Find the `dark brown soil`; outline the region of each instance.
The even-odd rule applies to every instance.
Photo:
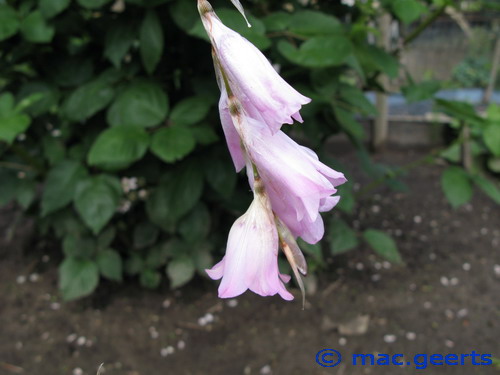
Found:
[[[0,374],[65,375],[78,374],[95,375],[99,364],[104,363],[102,374],[145,375],[168,374],[343,374],[347,375],[368,374],[499,374],[493,366],[472,366],[469,358],[466,366],[431,366],[417,371],[414,366],[353,366],[349,357],[354,353],[403,353],[407,361],[417,353],[492,353],[494,357],[500,358],[500,209],[477,191],[471,203],[455,211],[447,204],[439,186],[441,166],[421,166],[404,178],[411,190],[406,193],[393,192],[384,187],[363,201],[354,223],[361,229],[369,227],[390,231],[396,238],[405,262],[405,266],[391,267],[364,247],[334,259],[329,272],[320,276],[315,294],[309,296],[305,311],[301,310],[300,297],[291,303],[275,298],[263,298],[247,293],[232,302],[216,298],[217,283],[204,280],[174,293],[166,289],[155,292],[140,289],[132,283],[120,286],[103,285],[93,297],[63,305],[58,297],[56,259],[36,258],[28,247],[37,246],[29,238],[29,224],[21,221],[13,239],[8,243],[5,232],[13,223],[16,210],[4,210],[0,217],[0,296]],[[335,368],[322,368],[315,361],[316,352],[324,348],[333,348],[342,352],[345,361]],[[421,152],[396,150],[377,157],[393,164],[403,164],[421,156]],[[364,330],[354,319],[361,315],[369,317],[367,332],[354,336],[349,330]],[[355,165],[348,155],[344,161],[349,168]]]

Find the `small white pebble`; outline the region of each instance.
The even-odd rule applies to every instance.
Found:
[[[50,333],[48,332],[44,332],[41,337],[41,339],[45,341],[49,339],[50,335]]]
[[[456,316],[455,315],[451,309],[446,309],[445,311],[445,315],[448,319],[452,319]]]
[[[437,257],[435,253],[430,253],[429,255],[429,259],[432,261],[434,261]]]
[[[23,343],[19,341],[17,343],[16,341],[15,347],[17,350],[21,350],[23,347]]]
[[[214,315],[210,313],[207,313],[205,316],[205,318],[207,322],[208,323],[212,323],[214,320]]]
[[[454,342],[451,340],[445,340],[445,346],[449,348],[453,348],[454,346]]]
[[[371,207],[371,211],[376,214],[377,213],[381,212],[380,211],[380,206],[376,205],[375,205]]]
[[[360,262],[358,262],[355,267],[356,269],[356,270],[360,271],[364,269],[364,264]]]
[[[87,340],[85,344],[86,347],[92,347],[93,345],[93,341],[91,340]]]
[[[344,337],[340,337],[338,343],[339,341],[339,345],[341,346],[345,346],[347,343],[347,339]]]
[[[470,263],[467,262],[463,264],[462,267],[464,271],[468,271],[472,268],[471,267]]]
[[[83,370],[80,368],[74,368],[72,374],[75,375],[81,375],[83,374]]]
[[[460,309],[457,313],[457,317],[459,318],[463,318],[467,316],[468,314],[468,310],[465,308]]]
[[[169,299],[165,299],[162,304],[162,307],[165,309],[169,308],[171,305],[171,300]]]
[[[390,269],[391,267],[391,263],[387,261],[383,261],[382,265],[384,269]]]
[[[41,259],[43,263],[45,263],[49,262],[50,258],[50,256],[45,254],[46,255],[43,255]]]
[[[155,327],[151,326],[150,328],[149,326],[149,331],[151,339],[157,339],[159,337],[159,333],[156,329]]]
[[[450,280],[450,285],[454,286],[458,285],[459,281],[459,279],[455,277],[452,277]]]
[[[180,351],[181,350],[185,349],[186,346],[185,341],[181,340],[177,343],[177,347]]]
[[[426,309],[430,309],[432,307],[432,303],[429,301],[427,301],[423,303],[423,307]]]
[[[374,267],[376,270],[380,270],[382,268],[382,264],[380,262],[376,262],[374,263]]]
[[[392,334],[385,334],[383,338],[384,342],[389,343],[394,343],[396,340],[396,336]]]
[[[488,233],[488,229],[486,228],[481,228],[480,231],[481,235],[487,235]]]
[[[272,374],[272,371],[270,366],[268,365],[266,365],[262,367],[259,372],[262,375],[268,375]]]
[[[252,367],[246,366],[244,369],[243,373],[245,374],[243,375],[250,375],[252,371],[251,368]]]
[[[20,275],[16,278],[16,282],[19,284],[24,284],[26,281],[26,276],[22,275]]]
[[[77,338],[78,337],[76,333],[73,333],[71,334],[66,337],[66,341],[67,343],[71,343],[75,341]]]
[[[414,283],[413,283],[409,285],[409,290],[411,291],[415,291],[417,289],[417,285]]]
[[[166,357],[168,354],[166,348],[162,348],[160,351],[160,355],[163,357]]]
[[[414,341],[416,338],[416,333],[412,332],[407,332],[406,335],[407,340],[412,341]]]
[[[429,223],[432,228],[436,228],[438,225],[437,221],[435,220],[431,220],[430,223]]]
[[[39,275],[37,273],[33,273],[29,275],[29,281],[32,282],[37,282],[39,279]]]
[[[395,236],[397,237],[401,237],[403,233],[401,229],[396,229],[394,232]]]
[[[496,264],[494,266],[494,271],[496,275],[496,276],[500,276],[500,265]]]
[[[233,308],[237,306],[238,306],[238,300],[236,299],[231,299],[227,301],[227,305],[232,308]]]
[[[380,281],[381,277],[382,276],[378,274],[374,274],[371,276],[371,280],[374,282],[376,282]]]
[[[205,326],[207,325],[207,321],[206,321],[205,317],[200,317],[198,320],[198,324],[201,326]]]
[[[422,220],[421,216],[418,215],[414,217],[413,220],[416,224],[418,224],[422,222]]]
[[[441,284],[444,286],[449,286],[449,279],[447,277],[443,276],[440,279]]]
[[[61,306],[61,304],[57,302],[53,302],[50,304],[50,308],[53,310],[59,310]]]
[[[86,341],[86,338],[84,336],[80,336],[76,341],[76,343],[78,346],[82,346],[85,345]]]
[[[62,133],[61,130],[57,129],[54,129],[51,133],[51,134],[53,137],[57,137],[61,136]]]

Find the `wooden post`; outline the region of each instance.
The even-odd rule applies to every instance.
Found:
[[[388,135],[388,113],[387,94],[376,92],[376,107],[378,113],[374,123],[372,139],[372,146],[375,151],[377,151],[383,148],[387,141]],[[391,15],[385,13],[379,17],[378,23],[381,34],[379,42],[379,45],[388,51],[390,47],[390,35]],[[384,74],[380,74],[379,81],[380,86],[386,90],[388,85],[388,77]]]

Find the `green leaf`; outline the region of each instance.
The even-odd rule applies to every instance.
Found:
[[[47,23],[41,12],[37,10],[31,13],[22,21],[21,26],[21,32],[26,40],[33,43],[47,43],[51,41],[55,33],[55,28]]]
[[[115,126],[123,126],[150,127],[158,125],[165,120],[168,113],[168,98],[166,94],[159,85],[153,82],[144,80],[136,80],[129,85],[125,90],[120,93],[107,112],[107,120],[110,125]]]
[[[136,28],[129,22],[123,22],[112,25],[107,31],[105,39],[104,56],[110,60],[115,67],[119,68],[125,56],[132,45],[136,36]]]
[[[214,143],[218,141],[219,137],[213,128],[208,124],[202,123],[204,124],[197,125],[190,127],[191,132],[197,143],[203,145],[209,145]]]
[[[361,90],[356,87],[349,85],[345,84],[340,86],[339,91],[341,98],[351,105],[361,110],[364,114],[371,115],[377,115],[377,110],[373,104],[369,101]]]
[[[140,52],[143,64],[148,74],[152,74],[161,59],[164,44],[163,31],[161,24],[155,11],[148,10],[140,28]]]
[[[247,17],[252,26],[249,28],[245,21],[237,11],[225,8],[217,9],[217,14],[225,25],[238,33],[247,39],[258,48],[262,50],[266,49],[272,44],[268,37],[267,39],[265,26],[261,20],[247,13]],[[206,32],[201,28],[203,35],[206,39]],[[201,26],[201,22],[197,24]]]
[[[93,256],[96,250],[95,240],[85,235],[75,234],[71,234],[69,233],[65,235],[62,243],[64,256],[68,257],[85,258],[87,259]]]
[[[125,272],[129,275],[136,275],[140,273],[144,268],[144,261],[139,254],[132,253],[129,258],[125,261]]]
[[[345,132],[356,140],[362,142],[365,138],[365,132],[363,126],[359,122],[355,120],[353,112],[348,111],[344,109],[337,105],[332,105],[337,120],[342,128]]]
[[[16,136],[25,131],[31,123],[30,117],[15,110],[14,105],[14,96],[10,93],[5,93],[0,96],[0,140],[7,142],[9,144],[15,140]]]
[[[402,260],[398,250],[396,244],[392,238],[384,232],[371,229],[369,229],[363,232],[363,238],[376,253],[391,262],[397,264],[402,262]]]
[[[78,4],[85,8],[90,9],[96,9],[101,7],[105,5],[111,1],[112,0],[77,0]]]
[[[191,161],[182,165],[175,171],[168,175],[168,179],[160,184],[153,192],[146,203],[147,212],[152,222],[167,231],[171,231],[173,227],[179,219],[187,213],[195,206],[199,199],[203,190],[203,171],[195,161]]]
[[[170,116],[170,120],[173,124],[178,125],[192,125],[197,123],[204,119],[209,112],[210,108],[213,103],[209,97],[198,96],[194,96],[183,100],[175,105],[171,112]]]
[[[479,175],[473,176],[473,180],[481,189],[486,194],[498,204],[500,204],[500,190],[498,186],[493,182],[487,178]]]
[[[69,6],[71,0],[40,0],[39,4],[40,10],[42,14],[46,19],[51,18],[62,12],[64,10]]]
[[[5,4],[0,4],[0,41],[4,40],[14,35],[18,32],[20,24],[17,14],[15,10],[9,6]]]
[[[399,62],[396,58],[385,51],[381,48],[373,45],[361,44],[363,45],[356,45],[355,54],[358,60],[365,69],[365,73],[369,73],[371,70],[376,71],[380,71],[392,78],[397,78],[399,71]]]
[[[492,123],[487,126],[483,133],[483,139],[486,145],[494,156],[500,157],[500,121],[496,123]]]
[[[352,47],[350,41],[346,37],[339,35],[333,35],[328,37],[324,36],[314,37],[301,44],[300,48],[298,49],[288,42],[282,41],[278,43],[278,49],[281,54],[290,61],[298,65],[310,68],[323,68],[337,66],[343,64],[352,51]]]
[[[435,93],[441,88],[440,82],[431,80],[432,81],[425,81],[418,83],[412,83],[406,86],[401,88],[402,92],[409,103],[421,101],[433,98]]]
[[[111,226],[107,228],[102,232],[101,232],[97,239],[97,247],[100,249],[104,249],[110,247],[110,246],[114,239],[116,235],[116,231],[114,227],[112,226]]]
[[[149,145],[149,135],[141,128],[125,126],[121,126],[108,129],[101,133],[92,146],[89,152],[87,159],[89,165],[93,165],[110,170],[124,169],[134,162],[141,159],[146,152]]]
[[[83,122],[101,110],[107,107],[112,100],[115,94],[114,88],[102,76],[92,81],[81,86],[71,93],[63,105],[62,111],[67,118],[73,121]]]
[[[166,272],[170,280],[172,289],[177,288],[185,284],[191,280],[194,275],[195,267],[192,259],[188,256],[184,256],[172,260],[167,264]]]
[[[393,11],[396,16],[405,24],[409,24],[418,19],[424,13],[425,13],[427,8],[421,3],[415,0],[394,0],[390,3]]]
[[[26,112],[33,116],[39,116],[49,111],[58,104],[60,93],[56,87],[42,81],[29,81],[22,85],[18,95],[18,100],[21,100],[29,98],[34,94],[39,94],[41,97],[27,106]]]
[[[482,127],[486,121],[478,115],[475,110],[473,106],[469,103],[461,101],[452,101],[441,99],[435,99],[435,109],[459,120],[471,125]]]
[[[500,173],[500,157],[489,157],[487,163],[488,167],[491,171],[496,173]]]
[[[313,257],[318,263],[322,263],[324,262],[321,245],[320,243],[312,244],[307,243],[301,239],[300,238],[297,240],[297,244],[298,244],[300,249],[305,253]]]
[[[338,187],[338,194],[341,198],[339,202],[336,207],[341,210],[349,214],[353,214],[356,203],[354,195],[352,191],[351,183],[347,183],[342,185]]]
[[[154,225],[148,222],[144,222],[146,223],[141,223],[137,225],[134,229],[133,235],[133,239],[134,247],[138,249],[146,248],[147,247],[153,245],[156,241],[159,235],[159,229]]]
[[[304,10],[293,13],[289,23],[289,27],[290,31],[298,35],[309,36],[327,35],[332,34],[337,34],[342,32],[342,24],[334,17],[318,11]]]
[[[45,184],[41,204],[43,217],[65,206],[71,202],[75,194],[77,184],[88,175],[85,168],[76,161],[69,160],[65,160],[56,164],[49,172]]]
[[[147,255],[145,262],[146,267],[153,269],[156,269],[160,267],[165,265],[168,257],[170,256],[168,247],[163,244],[159,244],[148,250]]]
[[[159,272],[149,269],[144,269],[140,274],[140,282],[141,286],[142,286],[149,289],[154,289],[158,287],[160,283],[161,279],[161,275]]]
[[[204,240],[209,233],[210,229],[211,221],[211,217],[207,207],[201,203],[195,207],[187,216],[183,218],[179,225],[179,232],[187,243],[196,243]]]
[[[216,153],[212,157],[205,159],[204,168],[205,176],[206,180],[211,187],[224,198],[227,199],[231,198],[235,189],[237,181],[237,174],[235,173],[234,166],[228,158]]]
[[[115,281],[122,281],[122,260],[119,254],[115,250],[109,249],[105,249],[107,250],[100,251],[97,255],[96,261],[99,268],[100,274],[109,279]]]
[[[330,224],[328,236],[330,244],[330,248],[332,255],[340,254],[348,251],[358,246],[358,240],[355,232],[341,219],[333,219]]]
[[[463,169],[459,167],[452,166],[448,168],[442,173],[441,184],[446,197],[452,206],[456,208],[467,202],[471,199],[473,191],[469,177]]]
[[[86,225],[91,229],[94,234],[98,234],[101,230],[110,220],[114,214],[118,206],[120,197],[115,187],[110,185],[107,179],[103,176],[99,176],[86,179],[78,184],[75,197],[75,208]]]
[[[64,58],[60,57],[49,66],[47,68],[50,77],[58,86],[65,87],[81,86],[93,76],[94,72],[93,64],[91,59],[80,55]]]
[[[163,128],[157,131],[153,136],[151,147],[151,151],[160,159],[167,163],[171,163],[181,159],[188,155],[194,148],[196,144],[195,139],[190,129],[179,127],[172,126],[174,127]]]
[[[19,182],[17,187],[16,196],[16,200],[21,206],[24,210],[28,209],[32,203],[35,197],[36,190],[36,183],[32,180],[24,179]],[[4,182],[2,179],[2,183]]]
[[[281,11],[278,11],[267,14],[262,20],[265,25],[266,31],[270,32],[277,31],[282,31],[287,29],[289,25],[292,16],[285,12]]]
[[[63,297],[66,301],[86,296],[92,293],[98,285],[99,279],[99,271],[97,265],[92,260],[69,257],[65,259],[59,268],[59,287],[62,293]]]

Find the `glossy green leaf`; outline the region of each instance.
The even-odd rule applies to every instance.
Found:
[[[139,34],[140,44],[140,52],[143,64],[148,74],[152,74],[159,62],[163,51],[164,43],[163,30],[157,14],[154,10],[149,10],[146,15],[141,25]]]
[[[26,18],[22,20],[21,27],[21,32],[25,39],[30,42],[35,43],[47,43],[51,41],[54,36],[55,32],[55,28],[46,21],[41,12],[37,10],[29,14]]]
[[[395,79],[398,76],[400,64],[396,58],[388,53],[378,46],[362,44],[363,45],[356,45],[355,51],[354,51],[357,58],[360,63],[368,73],[371,71],[380,71]]]
[[[393,263],[402,263],[402,260],[398,250],[396,244],[392,238],[384,232],[376,230],[370,229],[363,232],[363,238],[376,253],[389,261]]]
[[[5,4],[0,4],[0,41],[4,40],[14,35],[18,32],[20,24],[16,11],[11,7]]]
[[[115,281],[121,281],[123,272],[122,268],[122,259],[119,254],[119,253],[114,250],[110,249],[106,249],[99,252],[96,259],[100,274],[109,279]]]
[[[20,181],[17,177],[13,171],[2,169],[0,169],[0,207],[4,206],[16,197],[18,186],[19,188]]]
[[[89,165],[93,165],[112,170],[119,169],[123,169],[127,167],[132,163],[142,158],[146,152],[149,145],[149,136],[142,128],[125,126],[121,126],[108,129],[101,133],[92,146],[90,150],[87,158]]]
[[[425,81],[418,83],[413,83],[408,85],[401,88],[402,92],[409,103],[421,101],[433,98],[435,93],[440,89],[441,84],[437,81],[430,80],[432,81]]]
[[[463,169],[459,167],[452,166],[446,169],[443,173],[441,179],[441,185],[446,197],[452,206],[456,208],[467,202],[471,199],[473,191],[469,177]]]
[[[87,176],[87,171],[82,165],[75,161],[69,160],[65,160],[58,163],[49,171],[44,187],[41,204],[42,210],[42,217],[57,210],[65,206],[71,202],[75,194],[77,184]]]
[[[166,94],[159,85],[153,82],[145,80],[137,80],[133,82],[120,93],[107,112],[107,120],[110,125],[115,126],[123,126],[150,127],[158,125],[165,120],[168,113],[168,98]]]
[[[196,141],[190,129],[186,128],[172,126],[174,127],[163,128],[157,131],[153,136],[151,147],[151,151],[160,159],[167,163],[171,163],[183,158],[193,150],[196,144]]]
[[[59,287],[65,301],[67,301],[83,297],[92,293],[98,285],[99,279],[99,271],[96,263],[90,260],[86,259],[69,257],[65,259],[59,268]]]
[[[205,205],[200,203],[186,216],[182,220],[179,225],[179,232],[187,243],[196,243],[204,240],[209,233],[211,224],[211,217],[209,211]]]
[[[480,187],[482,191],[490,197],[495,203],[500,204],[500,189],[499,187],[497,182],[497,184],[489,179],[485,177],[478,175],[477,175],[473,177],[473,179],[474,183]]]
[[[94,234],[98,234],[110,220],[118,207],[120,197],[114,185],[113,187],[104,176],[99,176],[86,179],[80,182],[77,187],[74,201],[76,210],[88,228],[90,228]]]
[[[159,235],[159,229],[154,225],[148,222],[138,224],[134,229],[133,234],[133,242],[135,248],[140,249],[153,245],[156,241]]]
[[[225,157],[219,154],[214,154],[212,157],[205,159],[204,166],[205,178],[209,185],[219,194],[226,199],[229,199],[233,195],[237,181],[237,174],[235,173],[234,166],[227,156]]]
[[[158,287],[161,281],[161,275],[159,272],[149,269],[144,269],[140,274],[140,282],[141,286],[142,286],[149,289],[154,289]]]
[[[35,181],[27,179],[22,179],[24,180],[20,180],[16,190],[16,200],[24,210],[28,209],[34,200],[36,192],[36,185]]]
[[[349,227],[342,219],[333,219],[330,224],[328,230],[328,237],[330,244],[330,249],[332,254],[335,255],[343,253],[348,251],[354,248],[358,245],[358,239],[356,234],[354,230]]]

